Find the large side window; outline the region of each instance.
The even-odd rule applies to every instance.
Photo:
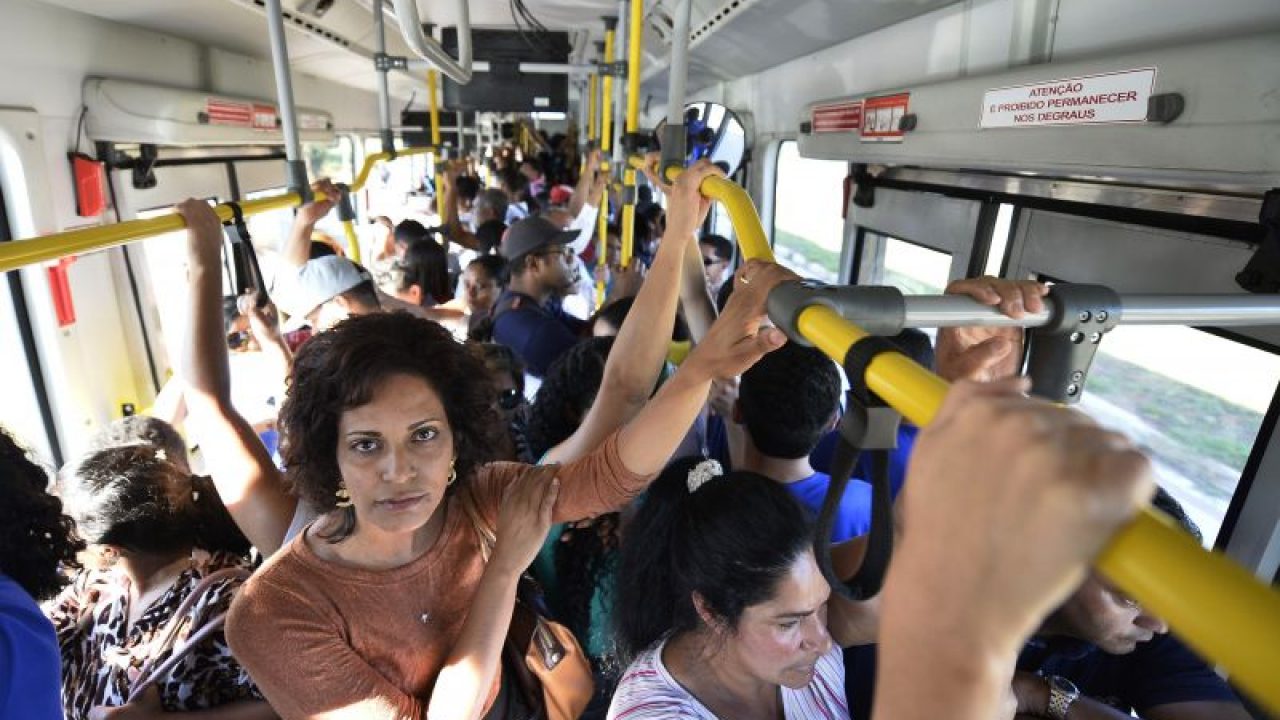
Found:
[[[888,236],[882,236],[884,245],[883,284],[898,288],[905,294],[932,295],[942,294],[948,282],[952,258],[950,254]]]
[[[1107,334],[1095,359],[1080,407],[1101,423],[1123,432],[1146,450],[1155,463],[1159,483],[1177,499],[1200,529],[1206,546],[1213,546],[1280,379],[1280,356],[1193,328],[1170,326],[1122,326]]]
[[[833,283],[839,280],[844,227],[843,214],[843,184],[848,168],[845,162],[809,159],[800,157],[796,141],[784,141],[779,147],[776,167],[773,236],[774,251],[778,261],[802,275]]]

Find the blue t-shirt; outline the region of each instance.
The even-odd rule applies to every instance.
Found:
[[[896,498],[905,480],[906,468],[919,430],[916,426],[903,422],[899,427],[897,435],[897,447],[889,452],[889,474],[892,498]],[[835,430],[826,434],[810,455],[810,462],[814,469],[830,474],[835,448],[839,438],[839,431]],[[854,477],[870,478],[872,469],[870,453],[862,453],[854,470]]]
[[[521,358],[530,374],[539,377],[545,376],[550,365],[566,351],[578,342],[584,322],[570,316],[557,306],[543,307],[535,299],[521,293],[506,291],[500,297],[494,310],[493,341],[510,348]]]
[[[22,587],[6,576],[0,574],[0,718],[19,718],[37,720],[62,720],[60,655],[53,626]]]
[[[867,533],[870,529],[871,517],[871,485],[855,478],[848,483],[833,525],[831,542],[836,543],[851,539]],[[831,478],[823,473],[817,472],[807,478],[784,485],[816,518],[822,507]]]
[[[1017,664],[1018,670],[1065,677],[1078,687],[1083,695],[1107,704],[1126,714],[1136,711],[1140,717],[1152,708],[1168,704],[1188,702],[1219,701],[1236,703],[1240,701],[1223,680],[1173,636],[1165,634],[1138,645],[1134,652],[1122,655],[1111,655],[1084,641],[1065,637],[1033,638],[1025,645]],[[846,688],[852,720],[870,720],[876,672],[876,644],[845,648]]]

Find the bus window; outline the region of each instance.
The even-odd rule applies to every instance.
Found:
[[[831,283],[838,283],[844,230],[843,211],[843,185],[847,172],[847,164],[839,161],[816,160],[800,157],[796,141],[785,141],[779,146],[776,170],[773,233],[773,247],[778,261],[802,275]]]
[[[1182,505],[1201,530],[1207,547],[1213,545],[1280,378],[1280,356],[1192,328],[1172,326],[1121,326],[1107,334],[1093,363],[1080,407],[1096,420],[1127,435],[1147,451],[1155,464],[1159,481]]]
[[[1005,258],[1011,237],[1014,212],[1014,206],[1005,202],[999,206],[992,236],[986,264],[984,270],[985,275],[996,277],[1001,276]]]
[[[356,170],[354,163],[354,146],[350,136],[338,136],[332,144],[308,143],[303,146],[309,176],[313,178],[328,178],[335,182],[349,184],[353,182]]]
[[[884,245],[883,284],[899,288],[904,294],[923,295],[933,295],[942,294],[948,282],[952,259],[950,254],[891,237],[882,236]]]

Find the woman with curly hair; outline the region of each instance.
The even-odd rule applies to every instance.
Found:
[[[474,718],[522,704],[511,683],[503,683],[498,661],[512,616],[518,579],[536,554],[551,523],[589,518],[619,508],[638,493],[664,465],[703,404],[713,378],[737,374],[784,341],[779,330],[760,330],[767,291],[792,275],[774,264],[749,264],[750,282],[677,374],[623,428],[603,434],[575,460],[553,468],[490,462],[497,422],[490,384],[480,361],[438,325],[398,313],[354,317],[313,338],[299,351],[282,411],[284,478],[267,462],[257,462],[248,472],[271,487],[286,479],[303,500],[323,514],[266,562],[235,601],[227,627],[231,647],[284,718]],[[218,352],[221,227],[206,204],[193,200],[181,205],[189,230],[195,348]],[[691,237],[707,207],[696,187],[711,171],[701,166],[682,175],[672,202],[673,225]],[[247,458],[261,457],[243,432],[238,452],[226,428],[240,428],[233,420],[223,425],[221,446],[238,455],[236,462],[210,462],[214,479]],[[490,553],[480,536],[486,527],[497,536]],[[252,487],[254,483],[224,479],[219,486]],[[276,528],[289,519],[276,514],[264,523]]]
[[[93,451],[61,475],[62,495],[81,536],[89,543],[89,564],[46,610],[55,627],[62,656],[62,698],[67,719],[98,718],[108,707],[139,714],[199,712],[201,718],[268,718],[275,717],[239,664],[230,655],[220,625],[237,591],[249,573],[248,543],[233,524],[208,480],[193,476],[166,452],[149,445],[131,444]]]
[[[60,696],[60,659],[54,630],[35,602],[53,597],[67,583],[63,571],[77,566],[76,554],[84,546],[75,536],[73,520],[63,514],[61,502],[47,492],[48,476],[4,429],[0,427],[0,717],[52,720],[63,718]]]

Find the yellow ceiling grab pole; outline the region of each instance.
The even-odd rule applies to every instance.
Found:
[[[1221,665],[1236,685],[1271,712],[1280,712],[1280,682],[1276,682],[1276,668],[1280,667],[1280,594],[1222,555],[1204,550],[1195,540],[1172,525],[1161,513],[1147,508],[1111,539],[1095,562],[1095,570],[1154,615],[1164,619],[1183,641],[1212,664]],[[900,353],[888,353],[877,356],[866,368],[867,387],[914,424],[924,427],[933,419],[950,385]],[[755,207],[744,189],[727,180],[714,176],[706,178],[699,189],[704,195],[721,202],[729,213],[745,259],[774,260]],[[800,312],[796,323],[799,333],[836,361],[842,361],[850,346],[868,334],[827,307],[811,306]],[[633,168],[643,163],[638,157],[628,159]],[[667,179],[674,180],[680,171],[668,171]]]
[[[65,256],[85,253],[117,246],[185,228],[185,222],[181,215],[173,213],[152,218],[61,232],[35,238],[0,244],[0,273],[37,263],[51,261]],[[297,207],[303,199],[295,192],[241,203],[240,207],[245,217],[285,208]],[[389,153],[377,153],[367,157],[361,171],[351,186],[353,192],[362,189],[367,181],[373,166],[382,161],[392,159]],[[233,211],[229,205],[222,204],[215,207],[215,213],[225,222],[233,220]],[[397,152],[396,157],[427,153],[431,148],[405,148]],[[317,192],[316,199],[323,199],[323,194]]]
[[[600,112],[601,122],[599,135],[602,161],[600,171],[608,174],[610,170],[609,154],[611,150],[613,91],[613,79],[607,68],[601,73]],[[607,268],[607,236],[609,201],[609,192],[607,187],[601,199],[597,223],[598,245],[597,268]],[[607,67],[614,62],[614,51],[616,18],[605,18],[606,27],[604,49],[604,62]],[[606,297],[605,272],[598,272],[596,287],[596,308],[603,306]]]
[[[630,15],[627,26],[628,33],[627,50],[628,55],[627,66],[625,137],[632,137],[639,129],[640,68],[644,1],[640,0],[630,0]],[[634,240],[636,192],[636,169],[628,163],[623,173],[623,204],[620,222],[622,232],[621,265],[626,268],[631,263],[634,252]]]

